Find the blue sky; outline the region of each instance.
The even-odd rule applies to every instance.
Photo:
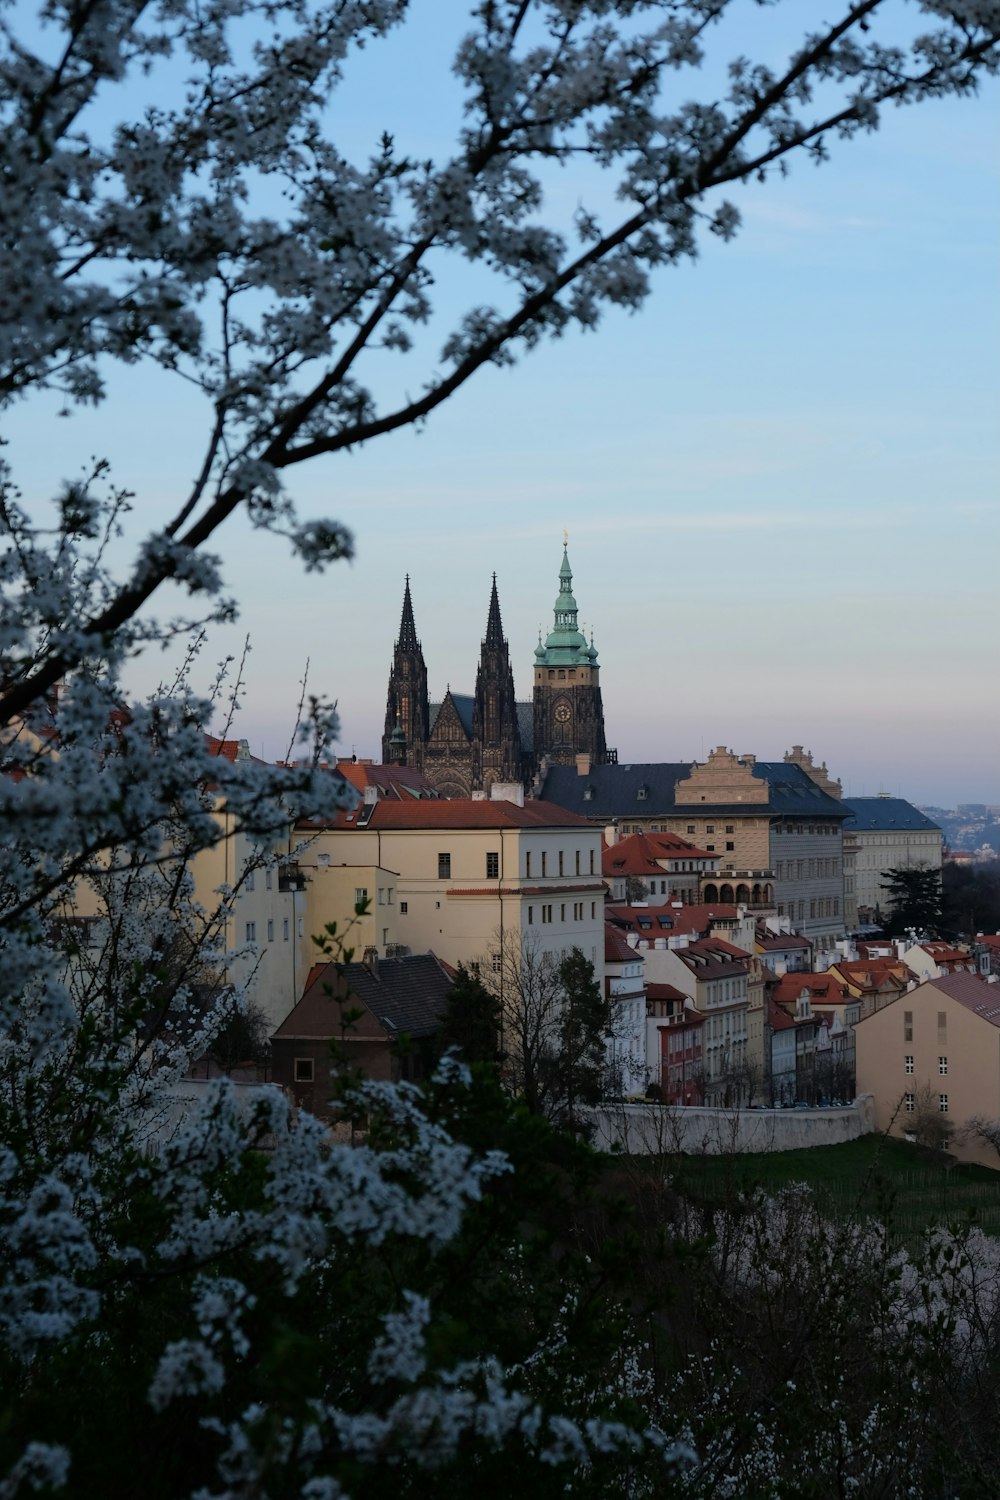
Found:
[[[340,700],[344,752],[378,756],[387,672],[407,571],[433,692],[472,687],[494,569],[520,696],[529,696],[536,631],[549,623],[566,526],[579,606],[600,651],[608,736],[623,760],[696,758],[717,742],[770,759],[803,742],[856,794],[889,790],[920,801],[1000,800],[1000,696],[996,692],[1000,354],[998,88],[993,84],[976,97],[888,113],[879,133],[833,149],[833,161],[742,194],[743,227],[733,244],[708,243],[697,263],[657,274],[652,297],[637,315],[609,312],[596,335],[570,335],[509,370],[487,370],[417,433],[405,432],[294,473],[289,486],[306,514],[335,514],[355,531],[358,557],[321,577],[305,577],[274,541],[236,521],[225,540],[228,582],[242,602],[241,626],[212,640],[213,659],[249,630],[253,642],[248,691],[236,730],[268,757],[284,754],[305,658],[312,687]],[[206,416],[188,393],[125,375],[102,410],[55,424],[45,400],[16,414],[12,453],[26,491],[42,497],[91,453],[107,453],[137,497],[136,521],[164,515],[195,465]],[[387,126],[413,151],[443,153],[459,106],[442,61],[460,30],[452,3],[417,6],[413,31],[369,51],[332,108],[342,138],[360,152]],[[811,4],[790,13],[748,11],[743,46],[816,18]],[[137,667],[135,688],[146,690],[162,664]],[[555,190],[570,204],[579,188],[569,176]],[[456,298],[468,282],[460,273],[444,294]]]

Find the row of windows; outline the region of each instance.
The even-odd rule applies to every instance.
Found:
[[[825,897],[810,900],[808,904],[810,918],[840,917],[840,897]],[[791,920],[805,920],[806,903],[805,898],[776,905],[778,916],[788,915]]]
[[[254,944],[257,940],[257,921],[247,921],[245,925],[245,942]],[[274,941],[275,933],[275,924],[273,919],[268,919],[266,923],[266,942],[270,943]],[[282,921],[282,941],[289,941],[290,935],[290,921],[285,917]],[[303,934],[303,923],[300,917],[298,926],[299,936]]]
[[[939,1075],[943,1076],[947,1075],[949,1070],[948,1063],[948,1057],[945,1055],[938,1055],[938,1063]],[[904,1072],[911,1075],[915,1072],[914,1061],[914,1056],[910,1054],[904,1055]]]
[[[707,835],[716,833],[716,824],[705,824],[704,831]],[[696,824],[691,824],[686,826],[686,831],[689,835],[696,833]],[[731,824],[724,825],[726,834],[733,834],[735,830],[735,826]],[[726,847],[732,847],[731,845]]]
[[[904,1093],[904,1109],[907,1113],[915,1111],[915,1095],[911,1092]],[[939,1112],[946,1113],[949,1111],[949,1095],[943,1093],[938,1095],[938,1106]]]
[[[811,835],[837,835],[840,829],[835,825],[818,825],[786,824],[777,826],[775,832],[787,835],[801,835],[807,832]]]
[[[566,873],[566,852],[559,849],[556,853],[557,868],[550,873],[548,851],[541,851],[541,876],[545,877],[552,872],[563,877]],[[450,852],[444,851],[438,853],[438,879],[447,880],[452,879],[452,858]],[[498,879],[500,872],[500,852],[486,852],[486,879]],[[578,876],[584,873],[582,866],[582,854],[580,850],[574,850],[574,874]],[[529,850],[525,856],[525,877],[532,876],[533,855]],[[588,874],[595,874],[595,850],[589,849]]]
[[[841,860],[835,857],[820,857],[776,862],[775,871],[776,877],[779,881],[784,879],[829,878],[838,876],[841,872]]]
[[[540,914],[540,920],[542,924],[550,924],[554,919],[555,903],[545,903],[538,907],[530,904],[527,909],[527,920],[529,925],[534,925],[536,909]],[[572,904],[572,917],[568,920],[583,921],[586,902],[579,901],[571,903],[562,902],[558,904],[559,912],[559,920],[565,922],[567,918],[567,909]],[[596,902],[590,901],[590,920],[596,920]]]

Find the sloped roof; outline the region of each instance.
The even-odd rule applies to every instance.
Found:
[[[668,873],[658,861],[685,858],[717,861],[719,857],[698,848],[676,834],[650,833],[632,834],[613,845],[605,845],[602,854],[602,873],[608,877],[651,874],[658,876]]]
[[[812,945],[808,939],[798,934],[770,934],[762,935],[758,932],[755,936],[755,944],[764,952],[774,952],[798,949],[809,949]]]
[[[471,738],[473,731],[473,720],[475,700],[473,695],[451,692],[450,696],[463,727]],[[444,700],[433,702],[428,704],[429,724],[429,730],[433,730],[434,726],[442,708]]]
[[[438,1028],[453,981],[432,953],[379,960],[376,975],[363,963],[313,965],[307,977],[302,998],[273,1034],[275,1039],[326,1039],[340,1032],[339,1012],[331,1003],[332,997],[350,997],[351,1002],[362,1005],[392,1034],[405,1033],[414,1037],[429,1035]]]
[[[841,805],[849,816],[843,827],[860,831],[911,831],[916,830],[941,831],[939,826],[906,800],[893,797],[872,796],[868,797],[844,798]]]
[[[814,1003],[822,1004],[857,1003],[846,991],[846,987],[833,974],[801,972],[783,975],[772,988],[772,997],[779,1004],[796,1004],[804,989]]]
[[[534,747],[534,706],[532,701],[515,701],[515,709],[521,746],[524,752],[531,752]]]
[[[623,933],[616,929],[612,924],[605,922],[605,963],[632,963],[640,960],[642,956],[627,941]]]
[[[365,826],[384,830],[419,829],[484,829],[510,827],[531,828],[586,828],[586,822],[572,813],[551,804],[528,801],[523,807],[506,800],[441,799],[437,801],[402,803],[381,802],[376,804]]]
[[[391,764],[381,764],[366,760],[338,759],[337,769],[345,779],[359,791],[363,791],[368,787],[376,787],[380,796],[400,800],[423,798],[438,799],[440,795],[423,773],[414,768]]]
[[[1000,987],[973,973],[956,972],[927,982],[931,987],[955,1000],[994,1026],[1000,1027]]]
[[[738,915],[736,906],[724,903],[684,905],[670,904],[658,906],[641,906],[621,904],[608,904],[605,916],[619,926],[649,936],[685,935],[694,932],[703,935],[708,933],[711,918],[735,919]]]
[[[676,782],[689,778],[693,763],[651,763],[594,765],[586,775],[580,775],[575,766],[553,766],[548,770],[539,797],[593,819],[609,820],[625,817],[732,815],[806,816],[844,819],[845,805],[822,791],[801,767],[790,763],[757,761],[749,768],[760,783],[760,802],[676,804]]]

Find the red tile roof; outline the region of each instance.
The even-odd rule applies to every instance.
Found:
[[[618,924],[647,936],[689,935],[693,932],[703,935],[708,934],[711,918],[735,920],[737,916],[736,905],[720,903],[712,904],[683,905],[668,903],[660,905],[630,905],[618,903],[606,906],[606,914]],[[643,925],[643,919],[651,919],[648,926]]]
[[[369,760],[356,760],[349,758],[338,758],[336,768],[346,780],[358,790],[363,792],[369,786],[377,787],[380,795],[397,800],[406,800],[413,798],[438,799],[439,794],[424,774],[414,768],[376,763]]]
[[[611,924],[605,923],[605,962],[610,963],[635,962],[641,957],[627,941],[623,934],[614,928]]]
[[[564,828],[594,832],[593,826],[585,819],[554,804],[531,800],[522,807],[512,802],[496,800],[443,799],[435,801],[404,803],[378,802],[365,826],[385,830],[432,829]]]
[[[682,1003],[690,998],[683,991],[667,983],[647,983],[646,988],[647,999],[677,1001]],[[692,1010],[692,1015],[699,1015],[696,1011]]]
[[[773,987],[772,996],[778,1004],[796,1004],[803,990],[807,992],[812,1002],[816,1004],[829,1004],[850,1003],[854,998],[848,994],[845,986],[837,980],[835,975],[828,973],[802,973],[785,974]]]
[[[658,861],[676,859],[689,859],[717,861],[718,856],[698,848],[679,836],[668,832],[634,834],[611,846],[605,846],[602,856],[602,871],[606,877],[653,874],[660,876],[671,873]]]
[[[1000,1028],[1000,987],[973,973],[957,972],[926,981],[926,985],[958,1002],[994,1026]]]

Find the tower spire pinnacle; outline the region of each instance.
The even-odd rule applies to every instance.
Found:
[[[496,584],[496,575],[494,571],[492,582],[492,586],[486,633],[484,640],[484,646],[491,649],[500,649],[504,644],[500,609]]]
[[[415,651],[419,649],[419,642],[416,634],[410,590],[409,573],[406,577],[399,636],[397,643],[397,649],[404,651]]]

